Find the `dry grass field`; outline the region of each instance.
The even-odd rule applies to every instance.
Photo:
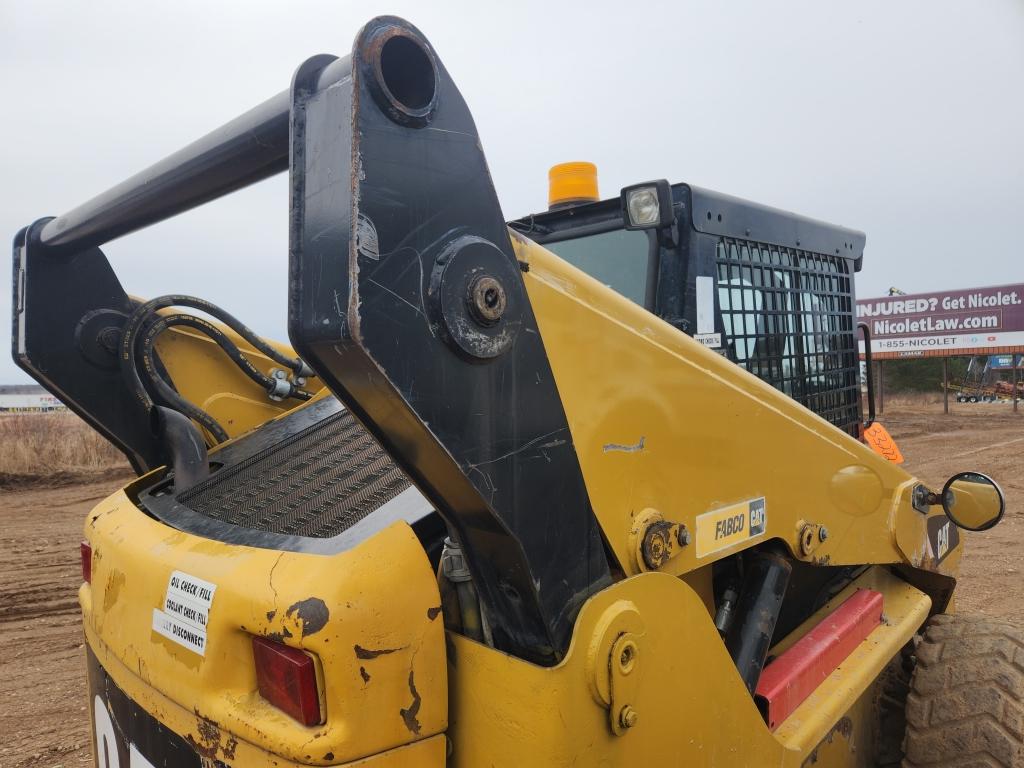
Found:
[[[31,485],[36,487],[60,485],[108,475],[112,472],[130,471],[124,456],[74,414],[66,413],[31,413],[27,414],[0,414],[0,489]]]

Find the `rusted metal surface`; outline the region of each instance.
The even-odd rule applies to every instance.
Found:
[[[311,597],[295,603],[287,609],[286,615],[295,618],[300,626],[302,637],[314,634],[322,629],[327,623],[329,619],[329,610],[323,599],[316,597]]]
[[[414,673],[411,669],[408,678],[408,685],[412,700],[409,706],[400,710],[400,714],[408,730],[415,735],[420,735],[421,727],[417,717],[421,704],[421,697],[415,686]]]

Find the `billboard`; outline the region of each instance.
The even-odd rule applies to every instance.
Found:
[[[65,406],[55,397],[38,385],[0,385],[0,413],[23,413],[66,410]]]
[[[1024,352],[1024,284],[989,287],[858,300],[856,310],[858,322],[866,323],[871,330],[873,355],[881,358],[968,355]]]
[[[0,413],[22,413],[66,410],[65,405],[51,395],[9,395],[0,393]]]

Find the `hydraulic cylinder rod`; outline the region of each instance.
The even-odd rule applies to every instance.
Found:
[[[791,563],[780,553],[769,551],[755,553],[749,560],[735,618],[726,637],[726,645],[749,692],[754,693],[766,659],[792,569]]]

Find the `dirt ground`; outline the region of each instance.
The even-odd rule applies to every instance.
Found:
[[[78,548],[84,516],[97,501],[124,482],[124,478],[65,487],[0,491],[0,742],[0,766],[7,768],[69,768],[91,763],[82,640],[76,592],[81,579]],[[1015,417],[1007,406],[951,403],[953,414],[944,417],[940,405],[909,405],[889,403],[883,418],[907,457],[907,469],[935,488],[953,473],[970,468],[990,474],[1000,482],[1007,496],[1007,517],[1000,526],[984,534],[967,534],[967,549],[958,597],[959,610],[1024,619],[1024,417],[1024,412]]]

